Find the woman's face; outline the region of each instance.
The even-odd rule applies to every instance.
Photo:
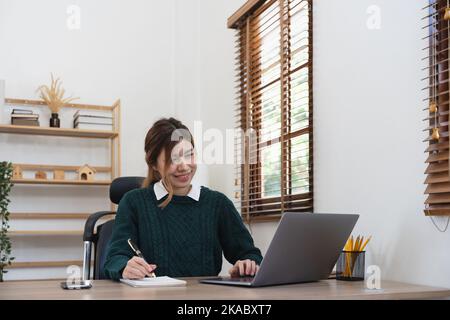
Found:
[[[170,163],[166,172],[166,168],[165,149],[158,156],[156,169],[162,177],[167,176],[167,177],[174,189],[180,189],[189,187],[192,179],[196,171],[197,167],[195,160],[194,148],[190,142],[186,140],[182,140],[172,149]]]

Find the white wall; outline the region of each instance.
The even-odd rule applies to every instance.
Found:
[[[421,110],[427,106],[422,100],[425,96],[421,89],[425,84],[419,81],[427,75],[420,70],[427,64],[421,61],[427,43],[421,40],[424,34],[421,8],[425,7],[427,1],[393,0],[315,0],[314,5],[314,98],[315,212],[357,213],[361,215],[353,234],[374,235],[367,249],[367,264],[377,264],[381,269],[382,278],[438,286],[450,287],[450,256],[449,252],[450,232],[440,233],[423,213],[425,168],[423,120],[425,113]],[[217,78],[204,91],[203,99],[211,104],[219,104],[220,108],[208,108],[211,125],[224,129],[233,127],[232,111],[233,94],[230,80],[233,54],[232,33],[221,28],[229,11],[215,3],[206,8],[212,16],[212,31],[219,38],[210,47],[219,48],[213,56],[223,62]],[[232,167],[220,166],[210,170],[210,185],[225,192],[233,197]],[[275,223],[253,225],[253,235],[257,244],[265,251],[275,229]],[[372,5],[381,10],[381,29],[368,29],[367,22],[371,16],[367,11]],[[206,78],[214,76],[213,67],[220,65],[204,58]],[[437,218],[436,223],[442,228],[447,220]]]
[[[419,39],[423,36],[422,8],[426,1],[394,0],[316,0],[314,12],[314,69],[315,199],[317,212],[353,212],[361,215],[354,233],[373,234],[373,239],[367,249],[368,264],[380,265],[383,278],[430,285],[450,287],[449,232],[440,234],[423,214],[425,155],[421,120],[424,116],[420,79],[426,76],[421,70],[424,42]],[[192,126],[194,120],[202,120],[204,128],[233,129],[234,78],[233,31],[226,29],[226,18],[244,2],[240,0],[130,1],[125,5],[118,1],[24,1],[0,0],[0,42],[9,44],[0,53],[0,78],[5,78],[7,96],[33,97],[36,86],[48,80],[48,73],[52,71],[62,76],[66,87],[82,98],[83,102],[109,104],[119,96],[123,104],[123,174],[144,174],[142,143],[144,134],[155,118],[174,114]],[[201,169],[200,181],[233,197],[233,171],[231,166],[217,165]],[[74,3],[82,7],[82,30],[69,32],[64,25],[66,5]],[[252,226],[255,242],[265,251],[275,229],[275,223],[265,223]],[[381,8],[381,30],[369,30],[366,25],[369,16],[366,11],[371,4]],[[52,38],[58,39],[59,48],[51,48]],[[27,44],[39,46],[40,50],[29,50]],[[0,151],[6,145],[0,140]],[[445,220],[441,219],[436,221],[442,226]]]
[[[177,37],[175,27],[178,2],[137,0],[127,2],[106,0],[101,1],[0,0],[0,79],[6,79],[6,96],[17,98],[38,98],[34,91],[41,84],[50,82],[50,72],[61,77],[68,94],[81,97],[80,103],[111,105],[119,97],[122,103],[122,175],[146,175],[143,147],[145,134],[155,120],[164,116],[177,116],[181,111],[183,79],[179,74],[191,77],[183,68],[185,63],[175,62],[175,46]],[[0,134],[0,159],[28,163],[73,164],[87,163],[105,166],[109,161],[106,142],[84,139],[30,137]],[[92,212],[109,209],[107,187],[91,187],[87,188],[69,187],[21,186],[17,185],[12,192],[11,211],[56,212]],[[80,259],[82,244],[79,238],[13,237],[14,255],[17,261],[54,260]],[[42,221],[11,221],[11,229],[18,230],[41,229],[81,229],[82,221],[46,221],[44,226]],[[64,269],[42,270],[13,269],[7,274],[6,279],[52,277],[64,277]],[[67,29],[67,7],[74,4],[81,8],[81,30],[71,30]],[[49,111],[41,108],[41,125],[47,125]],[[8,123],[9,109],[4,109],[0,116],[1,123]],[[206,185],[206,174],[200,169],[198,180]],[[84,199],[75,203],[73,199]]]
[[[421,29],[426,23],[420,20],[426,13],[420,9],[426,6],[426,1],[388,0],[380,1],[346,1],[345,7],[339,1],[323,0],[315,2],[315,77],[314,81],[315,97],[315,175],[316,211],[339,212],[353,212],[362,214],[354,233],[372,234],[374,238],[368,249],[369,263],[380,265],[383,278],[441,286],[450,287],[450,256],[448,248],[450,241],[450,232],[442,234],[438,232],[423,212],[424,193],[425,144],[421,142],[425,137],[423,120],[425,113],[421,110],[427,106],[422,100],[425,96],[421,89],[427,85],[419,80],[427,76],[421,69],[427,63],[421,61],[425,54],[421,49],[427,46],[427,42],[419,40],[426,35]],[[370,5],[377,5],[381,10],[381,30],[369,30],[366,26],[367,15],[366,10]],[[437,219],[437,223],[442,227],[447,219]]]

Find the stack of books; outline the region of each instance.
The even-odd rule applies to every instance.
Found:
[[[32,110],[18,109],[13,109],[11,115],[11,123],[12,125],[33,126],[40,126],[39,121],[39,115],[34,113],[33,112]]]
[[[113,131],[113,119],[111,113],[107,111],[85,110],[79,110],[75,112],[73,122],[73,127],[76,129],[96,130],[107,131]]]

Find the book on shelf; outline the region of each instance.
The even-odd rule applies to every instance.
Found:
[[[39,115],[37,114],[11,114],[11,118],[14,119],[19,119],[17,118],[24,119],[38,119],[39,117]]]
[[[12,114],[24,114],[29,115],[33,114],[33,111],[31,110],[25,109],[21,109],[15,108],[12,110]]]
[[[74,119],[80,116],[87,117],[107,118],[111,118],[112,120],[112,115],[111,111],[97,110],[77,110],[74,115]]]
[[[114,129],[113,128],[112,124],[91,123],[89,123],[91,122],[78,122],[74,123],[74,128],[77,129],[94,130],[107,131],[111,131]]]
[[[12,125],[27,126],[40,126],[39,121],[36,119],[28,119],[13,118],[11,119],[11,123]]]
[[[33,113],[33,111],[31,110],[22,109],[14,108],[11,113],[11,124],[13,125],[34,126],[39,126],[39,114]]]
[[[79,115],[75,117],[74,118],[74,123],[81,122],[93,123],[102,124],[108,124],[112,125],[113,124],[113,120],[112,117],[91,116],[85,115]]]

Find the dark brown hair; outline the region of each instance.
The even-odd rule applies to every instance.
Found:
[[[145,139],[145,159],[148,166],[148,174],[143,183],[143,187],[147,187],[151,184],[161,179],[169,194],[166,200],[163,201],[159,206],[163,208],[170,202],[173,196],[173,189],[169,180],[165,177],[161,177],[158,171],[154,170],[153,166],[157,167],[157,159],[160,153],[163,151],[165,152],[165,171],[171,165],[171,153],[173,148],[183,139],[190,141],[194,148],[194,143],[192,135],[187,127],[180,121],[171,117],[172,118],[163,118],[155,122],[148,132]]]

